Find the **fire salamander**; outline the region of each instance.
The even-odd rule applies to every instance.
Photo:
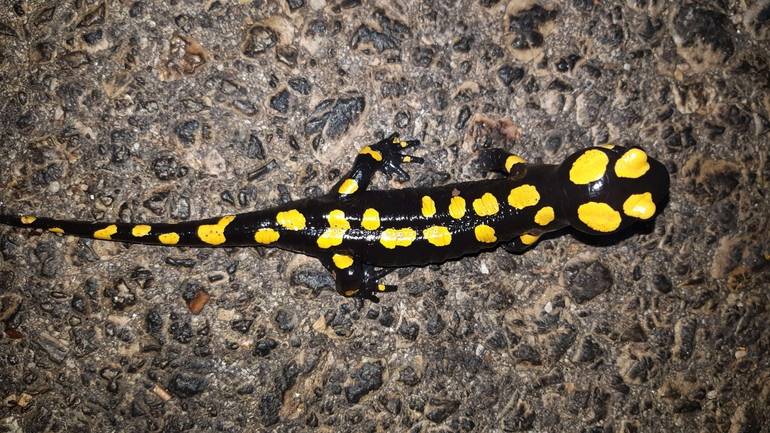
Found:
[[[670,177],[665,167],[638,147],[602,146],[577,151],[559,165],[527,164],[523,159],[499,149],[483,150],[479,156],[483,169],[503,173],[504,177],[434,187],[367,191],[375,172],[408,180],[409,176],[401,167],[401,163],[423,163],[422,159],[401,152],[421,144],[418,140],[403,141],[394,134],[361,150],[351,170],[324,196],[299,200],[265,210],[174,224],[138,224],[70,221],[36,217],[0,215],[2,224],[103,240],[173,246],[260,246],[277,247],[315,257],[334,275],[337,290],[341,295],[377,300],[376,294],[395,290],[395,286],[382,284],[378,281],[396,268],[439,263],[503,245],[506,250],[520,252],[533,245],[542,234],[569,226],[590,234],[609,234],[624,228],[636,221],[650,219],[668,195]]]

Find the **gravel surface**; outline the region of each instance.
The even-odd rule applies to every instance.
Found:
[[[639,144],[670,168],[671,200],[656,219],[609,237],[589,237],[569,230],[553,234],[522,256],[499,250],[436,266],[402,269],[387,278],[400,288],[377,304],[339,297],[329,274],[315,259],[270,249],[199,249],[125,245],[0,227],[0,432],[126,431],[538,432],[763,432],[770,421],[770,226],[770,1],[562,0],[463,1],[183,0],[5,0],[0,9],[0,212],[101,221],[148,222],[189,220],[257,209],[325,193],[350,166],[358,148],[394,131],[424,143],[415,153],[428,163],[410,167],[411,185],[428,186],[483,178],[473,151],[490,146],[506,148],[530,161],[556,163],[578,149],[602,143]],[[375,189],[404,187],[377,176]]]

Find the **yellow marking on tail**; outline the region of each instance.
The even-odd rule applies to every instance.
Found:
[[[111,240],[111,236],[117,233],[117,226],[113,224],[101,229],[95,231],[93,235],[94,239],[107,240]]]
[[[199,239],[205,243],[212,245],[220,245],[226,241],[224,234],[224,231],[228,224],[234,220],[236,216],[224,216],[215,224],[204,224],[199,226],[197,232]]]

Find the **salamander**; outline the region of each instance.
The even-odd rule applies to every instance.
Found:
[[[394,134],[360,150],[352,167],[326,195],[294,201],[275,207],[246,213],[178,223],[148,223],[86,222],[24,216],[0,215],[1,224],[101,240],[172,246],[215,247],[252,246],[277,247],[317,258],[333,274],[339,294],[377,301],[377,294],[394,291],[397,287],[381,283],[380,279],[397,268],[438,263],[502,246],[510,252],[522,252],[533,245],[542,234],[570,226],[589,234],[609,234],[622,229],[639,220],[648,220],[654,216],[668,195],[669,175],[663,164],[647,155],[641,148],[607,145],[579,150],[558,165],[528,164],[521,158],[501,149],[488,149],[480,152],[479,159],[483,170],[502,173],[500,177],[433,187],[374,190],[368,188],[376,171],[389,178],[396,176],[406,181],[410,177],[401,165],[405,163],[423,163],[422,159],[402,152],[420,144],[419,140],[403,140]]]

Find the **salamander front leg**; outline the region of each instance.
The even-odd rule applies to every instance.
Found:
[[[347,199],[367,189],[374,175],[378,171],[382,172],[389,180],[394,174],[403,180],[409,180],[409,174],[401,167],[401,163],[423,163],[423,158],[402,154],[402,150],[420,145],[420,140],[403,141],[396,134],[392,135],[374,144],[364,147],[359,153],[352,168],[333,188],[331,192],[340,198]]]
[[[525,160],[518,156],[512,154],[501,149],[495,148],[490,149],[486,149],[479,152],[479,161],[484,170],[503,173],[511,177],[515,177],[525,168]],[[520,175],[524,175],[523,171]]]
[[[397,287],[393,285],[385,285],[378,282],[379,279],[384,277],[395,269],[389,269],[389,268],[377,269],[373,266],[363,263],[354,260],[351,256],[342,254],[336,254],[319,259],[332,274],[336,282],[336,288],[337,292],[346,297],[354,297],[369,300],[376,303],[380,301],[376,294],[391,292],[395,291]]]
[[[501,247],[505,250],[510,253],[520,254],[529,249],[536,243],[540,236],[537,236],[529,234],[523,234],[506,243],[501,244]]]

